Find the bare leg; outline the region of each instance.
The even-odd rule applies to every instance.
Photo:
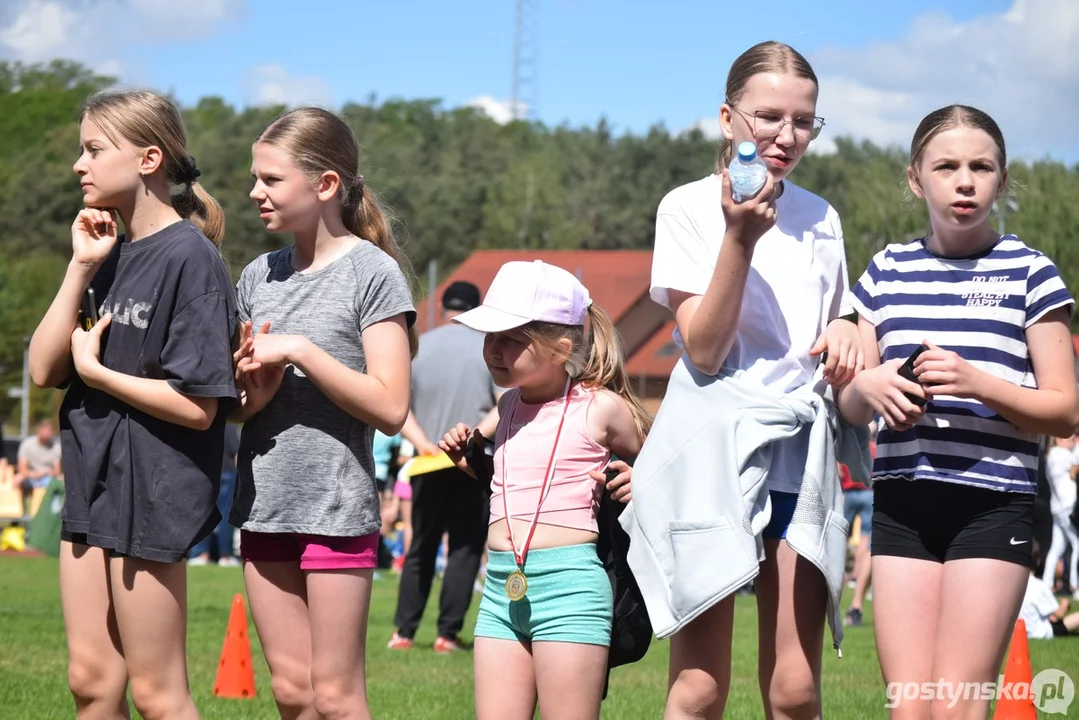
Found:
[[[127,670],[113,608],[109,576],[109,561],[104,551],[99,548],[65,542],[61,543],[60,560],[60,592],[69,656],[68,683],[75,702],[77,719],[82,720],[112,720],[129,718],[127,698]]]

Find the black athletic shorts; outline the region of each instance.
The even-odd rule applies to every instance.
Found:
[[[975,558],[996,559],[1033,567],[1033,494],[999,491],[933,480],[903,480],[889,479],[874,484],[874,530],[871,540],[871,554],[875,556],[895,556],[927,560],[942,563],[950,560]]]

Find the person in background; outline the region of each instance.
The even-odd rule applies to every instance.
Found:
[[[39,422],[36,433],[24,439],[19,445],[15,483],[21,493],[24,512],[28,512],[29,502],[34,489],[47,487],[53,477],[59,476],[61,472],[61,447],[56,437],[53,423],[45,418]]]
[[[222,517],[214,531],[191,549],[188,562],[189,566],[203,566],[211,563],[215,552],[218,566],[237,567],[241,564],[233,551],[234,530],[228,521],[229,511],[231,507],[237,477],[237,458],[240,442],[240,426],[231,423],[226,425],[225,434],[225,443],[222,461],[221,486],[218,496],[217,505]]]
[[[446,564],[441,595],[435,652],[445,653],[465,649],[458,637],[470,605],[486,539],[490,492],[477,479],[450,465],[444,469],[411,476],[413,537],[402,569],[395,620],[397,629],[387,645],[392,649],[410,649],[423,615],[435,574],[438,551],[444,535],[448,535]],[[416,456],[435,456],[441,452],[435,443],[459,421],[477,424],[495,408],[499,393],[483,360],[483,333],[449,321],[481,304],[480,290],[472,283],[459,281],[448,285],[440,301],[443,324],[420,337],[420,350],[413,364],[411,410],[401,433],[414,445]]]
[[[1056,637],[1073,636],[1079,635],[1079,612],[1069,613],[1070,601],[1065,597],[1058,601],[1048,586],[1038,578],[1032,570],[1029,576],[1019,615],[1026,625],[1028,639],[1051,639]],[[1035,568],[1040,560],[1040,550],[1037,541],[1033,541],[1034,564]]]
[[[1074,437],[1062,438],[1052,438],[1046,457],[1046,472],[1050,488],[1050,509],[1053,520],[1051,542],[1041,580],[1051,588],[1055,586],[1057,566],[1070,546],[1070,560],[1062,573],[1061,588],[1065,593],[1079,595],[1077,576],[1077,561],[1079,557],[1079,538],[1071,519],[1077,495],[1073,455],[1075,446]]]
[[[398,467],[392,492],[394,510],[393,515],[395,519],[399,518],[402,526],[402,536],[401,553],[393,560],[393,570],[399,573],[403,570],[404,563],[412,541],[412,487],[408,473],[407,462],[415,456],[415,450],[411,442],[403,438],[399,450]]]
[[[378,551],[378,568],[385,569],[392,565],[394,559],[389,545],[394,532],[398,509],[393,493],[394,473],[399,461],[399,449],[402,439],[401,434],[388,435],[376,430],[373,441],[373,458],[375,465],[375,479],[380,498],[382,523]]]
[[[871,577],[871,558],[870,547],[872,528],[873,504],[873,492],[870,487],[852,480],[848,467],[841,465],[841,484],[844,494],[844,516],[852,529],[855,516],[859,516],[861,520],[859,545],[856,551],[852,577],[855,591],[844,622],[845,625],[857,627],[863,625],[862,608]],[[871,454],[875,454],[875,431],[870,444]]]

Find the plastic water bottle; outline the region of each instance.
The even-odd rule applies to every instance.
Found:
[[[755,196],[765,186],[768,170],[766,164],[757,154],[755,145],[749,141],[740,143],[737,149],[737,153],[729,165],[729,178],[731,186],[733,200],[738,204]]]

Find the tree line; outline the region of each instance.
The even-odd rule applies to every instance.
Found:
[[[336,109],[353,129],[364,151],[361,168],[366,180],[394,215],[397,232],[414,267],[423,268],[434,259],[444,275],[479,248],[646,249],[652,247],[656,207],[666,191],[706,175],[713,167],[717,144],[697,130],[676,134],[657,124],[643,135],[615,134],[606,121],[579,128],[520,121],[500,125],[475,108],[445,108],[438,99],[370,99]],[[70,225],[83,204],[72,166],[78,154],[77,112],[88,94],[115,82],[77,63],[59,60],[36,65],[0,62],[0,419],[17,420],[18,402],[6,392],[20,384],[24,343],[52,299],[70,255]],[[832,202],[841,216],[852,282],[858,278],[872,255],[888,243],[906,240],[925,232],[925,212],[906,189],[906,151],[838,137],[836,153],[806,156],[791,179]],[[286,244],[288,239],[267,234],[250,199],[250,152],[253,139],[284,107],[236,108],[213,96],[183,109],[191,151],[202,173],[200,181],[222,203],[227,220],[223,252],[234,276],[256,255]],[[1047,161],[1010,164],[1010,188],[1020,210],[1006,217],[1007,228],[1056,261],[1072,293],[1079,292],[1079,168]],[[58,405],[56,392],[33,390],[33,415],[52,413]],[[417,300],[425,291],[425,284],[417,280]]]

